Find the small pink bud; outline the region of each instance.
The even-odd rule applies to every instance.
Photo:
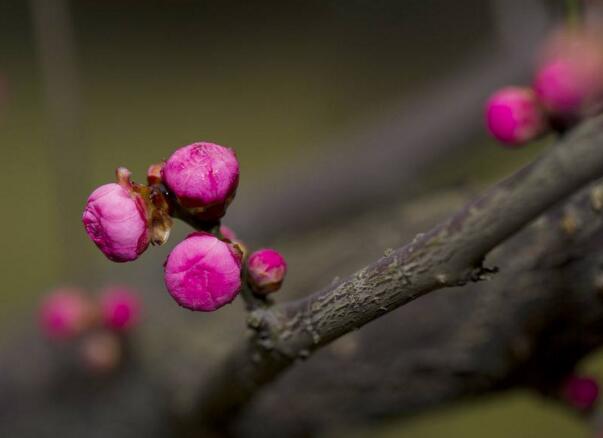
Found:
[[[603,44],[595,36],[580,32],[565,32],[554,36],[549,42],[542,53],[540,65],[535,76],[534,85],[535,91],[546,110],[553,115],[564,119],[575,120],[586,113],[601,100],[603,93]]]
[[[192,213],[202,219],[209,220],[215,220],[221,218],[225,213],[226,209],[234,197],[239,181],[239,166],[234,150],[213,143],[199,142],[177,149],[166,162],[162,170],[162,179],[165,184],[176,196],[183,207],[190,209]]]
[[[572,375],[566,381],[563,386],[563,395],[567,402],[576,408],[582,410],[586,410],[592,407],[597,400],[599,394],[599,390],[597,381],[591,377]]]
[[[45,334],[51,338],[58,339],[68,339],[78,335],[94,320],[94,313],[90,302],[79,290],[73,289],[61,289],[44,298],[41,308],[40,315],[40,325]]]
[[[86,231],[92,240],[105,255],[109,259],[116,262],[125,262],[134,260],[145,251],[149,244],[150,238],[146,207],[144,201],[140,195],[120,184],[110,183],[97,188],[89,197],[82,218]]]
[[[140,309],[140,303],[136,295],[127,287],[120,286],[118,287],[112,287],[103,292],[101,299],[101,310],[104,323],[107,328],[119,331],[126,331],[135,325],[139,319]]]
[[[536,138],[544,132],[546,127],[545,117],[533,91],[529,88],[515,87],[506,87],[496,92],[488,101],[486,107],[486,120],[488,129],[492,136],[503,143],[510,145],[519,145]]]
[[[248,268],[248,279],[252,288],[256,293],[265,294],[277,291],[281,286],[287,270],[287,265],[285,260],[281,254],[277,251],[272,249],[261,249],[251,254],[247,262]]]
[[[88,371],[94,374],[106,374],[116,369],[120,363],[123,355],[122,347],[117,336],[113,333],[106,331],[97,331],[86,336],[79,347],[79,354],[81,362]]]
[[[197,232],[190,235],[173,249],[169,255],[165,264],[165,284],[172,297],[182,306],[191,310],[204,311],[213,311],[232,301],[239,292],[241,285],[241,255],[232,245],[220,240],[211,234],[203,232]]]

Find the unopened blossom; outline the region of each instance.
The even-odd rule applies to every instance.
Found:
[[[540,64],[537,70],[534,81],[534,88],[539,99],[547,111],[558,118],[569,120],[575,120],[587,113],[599,104],[603,95],[603,43],[599,36],[578,31],[566,32],[555,35],[549,42],[542,52]]]
[[[164,271],[164,278],[167,289],[173,298],[182,306],[189,309],[199,311],[213,311],[232,301],[238,293],[241,287],[241,255],[234,246],[217,238],[211,234],[203,232],[197,232],[190,235],[173,249],[166,260]]]
[[[585,410],[591,408],[597,400],[599,395],[599,387],[597,382],[594,378],[586,376],[572,375],[566,381],[563,386],[563,395],[567,402],[576,408],[581,410]]]
[[[537,138],[546,130],[547,124],[543,110],[536,97],[535,93],[530,88],[516,87],[506,87],[493,94],[488,101],[486,107],[486,118],[487,128],[493,137],[505,144],[517,146]]]
[[[118,331],[126,331],[135,325],[138,321],[140,313],[140,302],[138,298],[129,288],[122,286],[115,286],[105,290],[102,294],[100,301],[102,318],[106,327]]]
[[[80,291],[75,289],[65,288],[56,291],[45,297],[42,303],[40,311],[40,325],[43,332],[49,337],[55,339],[68,339],[78,335],[89,325],[92,323],[94,317],[92,307],[90,302]]]
[[[265,294],[277,291],[281,286],[287,270],[287,265],[285,259],[278,251],[271,249],[261,249],[251,254],[247,262],[248,274],[248,280],[252,288],[256,293]]]
[[[221,218],[225,213],[226,209],[234,197],[239,181],[239,165],[235,154],[232,149],[211,143],[199,142],[182,147],[175,151],[165,163],[162,169],[162,180],[165,184],[176,196],[181,206],[188,209],[196,216],[205,220],[215,220]]]
[[[110,183],[97,188],[90,196],[86,204],[82,219],[87,233],[92,240],[108,259],[117,262],[125,262],[134,260],[147,249],[150,239],[147,209],[144,201],[140,195],[122,184]]]

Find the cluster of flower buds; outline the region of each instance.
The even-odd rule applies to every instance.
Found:
[[[561,394],[564,400],[571,406],[580,411],[587,411],[594,407],[599,395],[599,387],[596,379],[592,377],[579,375],[571,375],[564,382],[561,389]]]
[[[180,306],[197,311],[213,311],[231,302],[245,286],[245,278],[254,294],[262,296],[280,289],[286,270],[285,260],[277,251],[264,249],[252,254],[246,263],[246,247],[230,228],[219,223],[234,198],[239,182],[239,164],[234,150],[213,143],[199,142],[179,148],[164,162],[149,166],[146,185],[131,182],[129,170],[122,168],[117,169],[117,182],[101,186],[90,195],[83,214],[83,222],[88,235],[106,257],[115,262],[135,261],[151,244],[158,245],[165,243],[170,233],[173,218],[180,218],[199,230],[189,235],[172,249],[164,265],[164,279],[167,290]]]
[[[64,288],[56,290],[44,298],[40,309],[39,320],[41,329],[48,338],[56,342],[75,343],[78,357],[87,370],[94,372],[110,372],[118,366],[122,358],[124,337],[139,322],[140,308],[140,303],[137,297],[129,288],[122,286],[115,286],[104,289],[96,301],[77,288]]]
[[[570,29],[556,33],[548,41],[541,53],[532,87],[509,86],[497,91],[490,97],[486,105],[486,124],[491,135],[505,145],[518,146],[538,138],[551,130],[564,131],[583,118],[599,112],[603,101],[603,40],[602,36],[586,30]]]

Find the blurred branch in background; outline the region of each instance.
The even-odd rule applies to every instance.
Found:
[[[445,71],[443,78],[431,83],[411,97],[406,98],[372,120],[359,123],[360,128],[353,129],[342,139],[327,142],[320,149],[323,153],[308,165],[286,170],[287,174],[275,172],[251,192],[240,196],[228,219],[241,235],[263,240],[329,222],[335,222],[343,216],[409,196],[421,186],[422,177],[429,167],[447,154],[466,145],[468,139],[475,135],[482,119],[482,109],[486,98],[491,91],[502,84],[516,81],[530,73],[535,46],[540,43],[551,20],[541,0],[493,1],[493,12],[497,24],[498,40],[485,42],[482,50],[474,54],[456,71]]]
[[[30,0],[30,5],[41,72],[54,135],[49,141],[49,160],[52,164],[54,179],[58,193],[56,213],[62,252],[60,259],[62,264],[62,277],[74,281],[85,278],[83,271],[86,267],[81,255],[81,207],[86,197],[89,163],[88,149],[82,144],[82,104],[79,75],[75,52],[73,24],[68,0]]]

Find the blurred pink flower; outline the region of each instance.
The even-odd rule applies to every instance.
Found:
[[[41,306],[40,315],[40,326],[44,333],[51,338],[58,339],[69,339],[81,333],[94,318],[94,314],[91,303],[83,294],[79,289],[65,288],[56,290],[44,298]]]
[[[566,400],[573,406],[578,409],[583,410],[591,408],[598,399],[599,391],[598,383],[594,378],[587,376],[572,375],[565,381],[563,388],[563,394]]]
[[[536,138],[544,132],[547,125],[542,109],[533,91],[529,88],[517,87],[505,87],[492,95],[486,104],[486,121],[488,129],[492,136],[505,144],[517,146]]]
[[[554,115],[565,118],[576,119],[588,112],[591,108],[599,103],[603,95],[603,43],[600,36],[582,31],[564,31],[553,35],[541,53],[541,58],[534,82],[534,88],[540,100],[547,111]]]
[[[100,301],[102,318],[104,323],[108,328],[120,331],[125,331],[131,328],[138,322],[140,315],[140,302],[137,296],[130,288],[123,286],[113,286],[103,291]]]

